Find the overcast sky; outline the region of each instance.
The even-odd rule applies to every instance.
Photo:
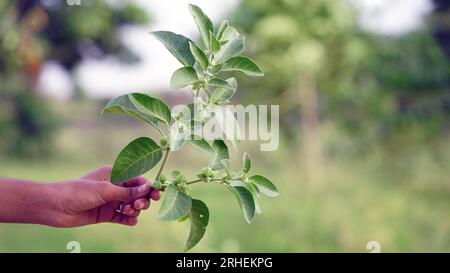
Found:
[[[188,1],[176,0],[134,0],[151,13],[152,23],[149,27],[123,29],[120,36],[127,45],[142,58],[142,62],[136,66],[124,66],[113,60],[84,62],[81,66],[76,75],[83,88],[90,96],[99,98],[110,97],[131,92],[155,92],[155,90],[163,90],[168,88],[171,73],[180,66],[177,60],[156,40],[147,33],[153,30],[170,30],[192,38],[196,31],[196,26],[187,8],[187,2],[199,5],[210,17],[216,23],[221,21],[238,4],[239,0],[216,1],[206,0],[192,0]],[[361,9],[361,15],[359,20],[360,26],[368,30],[388,35],[400,35],[416,29],[422,25],[424,15],[430,11],[431,5],[429,0],[351,0]],[[52,63],[47,63],[41,77],[40,88],[50,95],[59,98],[69,98],[73,88],[69,78],[60,67]]]

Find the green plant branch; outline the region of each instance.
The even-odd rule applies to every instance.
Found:
[[[186,182],[187,185],[194,184],[200,182],[204,181],[202,180],[204,179],[197,179],[192,181]]]
[[[223,184],[229,188],[236,188],[234,192],[242,209],[246,220],[249,224],[255,215],[257,205],[255,193],[261,186],[268,197],[275,197],[280,193],[275,185],[268,179],[260,175],[255,175],[246,180],[246,176],[251,167],[251,163],[248,155],[243,156],[244,166],[238,178],[253,187],[239,187],[239,184],[234,185],[231,173],[224,164],[226,175],[222,172],[216,172],[211,166],[202,168],[198,176],[189,181],[178,171],[172,173],[173,180],[168,180],[162,175],[171,151],[169,147],[172,120],[177,118],[173,118],[171,110],[163,101],[144,94],[132,93],[134,100],[129,97],[119,97],[112,100],[104,109],[104,113],[114,113],[126,114],[144,121],[148,121],[147,116],[153,117],[161,122],[148,122],[157,128],[162,137],[158,144],[150,138],[142,137],[133,141],[120,152],[113,167],[111,181],[122,181],[142,174],[154,168],[160,164],[155,180],[155,187],[162,191],[166,190],[176,194],[166,194],[160,210],[160,219],[169,220],[176,220],[188,214],[191,220],[191,232],[186,243],[186,251],[196,245],[202,238],[209,220],[209,212],[207,206],[201,201],[187,196],[187,186],[201,182],[206,183]],[[178,89],[190,86],[195,106],[196,100],[201,106],[201,112],[205,107],[212,106],[212,97],[217,105],[224,106],[236,90],[232,92],[217,92],[218,88],[223,87],[223,81],[228,81],[233,78],[224,79],[220,76],[221,72],[232,71],[238,71],[251,76],[264,76],[263,72],[250,58],[239,55],[244,49],[244,37],[226,21],[222,22],[217,35],[214,29],[213,24],[206,14],[198,7],[190,4],[189,9],[199,27],[201,38],[205,43],[206,49],[199,46],[186,37],[169,31],[162,31],[152,32],[153,36],[164,44],[167,49],[182,63],[184,67],[176,70],[171,77],[171,87]],[[212,149],[214,156],[214,166],[219,162],[223,161],[225,153],[229,155],[227,146],[223,140],[215,140],[208,150]],[[186,201],[189,197],[192,202],[192,206],[186,206]],[[112,176],[116,173],[123,174],[125,170],[130,170],[123,176],[118,175]],[[196,62],[201,69],[192,68]],[[189,122],[195,121],[196,115]],[[127,162],[127,164],[115,164],[118,163]],[[222,84],[217,83],[222,80]],[[162,125],[167,126],[167,130]]]
[[[170,149],[166,149],[166,151],[164,157],[164,158],[156,176],[155,181],[159,180],[159,178],[163,170],[168,159],[170,153]]]
[[[203,179],[198,179],[191,181],[185,183],[188,185],[197,183],[202,182],[205,180]],[[211,182],[214,181],[219,182],[217,181],[222,181],[222,179],[220,178],[214,178],[210,180]]]
[[[161,136],[165,137],[166,136],[162,130],[160,130],[162,129],[157,126],[154,127],[157,128],[158,132],[162,135]]]

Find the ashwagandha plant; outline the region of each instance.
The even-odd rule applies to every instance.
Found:
[[[244,37],[225,20],[216,32],[210,18],[196,5],[189,5],[189,9],[198,27],[201,39],[201,46],[184,36],[167,31],[158,31],[150,33],[157,39],[179,60],[183,67],[174,72],[170,81],[171,89],[181,89],[189,86],[193,96],[193,102],[174,114],[162,100],[140,93],[132,93],[118,97],[110,101],[104,109],[102,113],[120,113],[142,120],[155,128],[162,135],[159,144],[147,137],[138,138],[127,145],[119,154],[113,166],[111,177],[112,183],[119,183],[148,172],[162,160],[152,186],[164,192],[164,196],[159,213],[159,219],[165,221],[190,221],[191,230],[186,243],[185,250],[191,249],[203,238],[209,221],[209,211],[205,203],[197,199],[193,199],[189,193],[194,184],[201,183],[222,185],[234,194],[243,212],[245,220],[250,224],[256,213],[262,213],[257,201],[260,194],[272,197],[279,195],[277,187],[268,179],[260,175],[250,176],[251,162],[249,155],[244,152],[242,169],[235,172],[230,169],[228,148],[223,139],[215,139],[210,143],[196,133],[209,121],[216,119],[224,132],[226,138],[231,140],[233,147],[237,147],[240,137],[236,119],[225,106],[236,91],[237,85],[235,78],[222,79],[218,76],[225,71],[238,71],[251,76],[264,76],[261,70],[250,58],[240,55],[244,49]],[[189,180],[179,170],[172,171],[170,178],[166,177],[163,172],[170,153],[180,150],[185,142],[206,153],[209,159],[209,165],[200,169],[196,178]]]

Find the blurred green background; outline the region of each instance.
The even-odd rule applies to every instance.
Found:
[[[450,0],[426,0],[430,8],[421,26],[400,35],[388,35],[369,31],[361,26],[357,1],[297,0],[241,0],[227,12],[231,22],[247,35],[247,51],[265,71],[266,76],[260,80],[239,78],[240,91],[232,103],[280,104],[280,148],[272,152],[259,152],[259,143],[247,141],[243,145],[253,158],[255,171],[266,174],[279,186],[281,194],[278,198],[261,201],[263,212],[251,225],[246,224],[233,197],[226,191],[213,185],[195,188],[193,193],[208,204],[211,213],[210,222],[205,238],[193,251],[292,252],[367,252],[366,245],[369,241],[379,241],[383,252],[450,251],[450,44]],[[62,1],[7,1],[0,2],[0,176],[54,182],[76,178],[102,165],[111,164],[122,147],[135,138],[144,135],[156,136],[150,127],[124,117],[101,116],[100,111],[108,99],[95,97],[77,81],[76,70],[82,62],[89,59],[99,60],[113,56],[121,63],[132,67],[140,62],[139,56],[118,40],[118,30],[131,25],[146,28],[153,24],[153,16],[133,1],[82,1],[82,6],[69,6]],[[154,202],[149,212],[141,216],[138,226],[131,228],[104,224],[74,229],[57,229],[39,226],[0,224],[0,252],[67,252],[66,243],[79,240],[83,252],[181,252],[189,228],[186,223],[171,223],[156,221],[159,203]],[[49,59],[64,68],[74,86],[69,98],[59,99],[42,93],[37,84],[44,66]],[[171,158],[168,169],[178,168],[193,176],[203,162],[200,155],[186,147]],[[150,89],[139,92],[155,93],[173,105],[180,101],[172,91]],[[240,163],[242,149],[230,158],[237,167]],[[163,17],[175,20],[176,14],[168,13]],[[179,5],[187,10],[187,1],[178,1]],[[150,38],[145,43],[158,43]],[[154,169],[147,176],[154,177]],[[204,1],[191,1],[201,5]]]

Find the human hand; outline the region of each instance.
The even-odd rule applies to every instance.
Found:
[[[160,194],[156,189],[152,188],[148,180],[143,177],[138,177],[126,182],[118,184],[114,184],[110,183],[111,167],[103,167],[76,180],[60,183],[52,184],[55,190],[54,205],[50,219],[55,219],[50,221],[49,225],[59,227],[75,227],[105,222],[115,223],[132,226],[136,225],[138,220],[138,216],[141,210],[145,210],[149,208],[151,199],[156,201],[160,199]]]

